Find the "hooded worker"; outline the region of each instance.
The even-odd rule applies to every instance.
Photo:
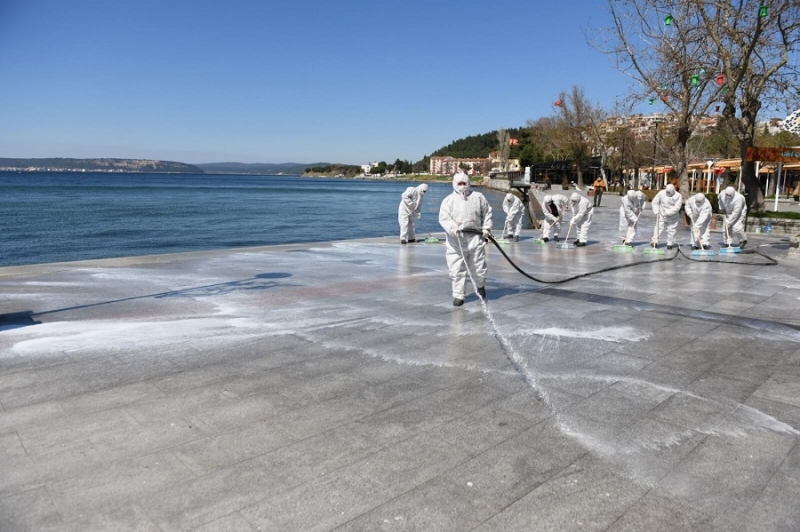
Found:
[[[516,197],[513,193],[507,193],[502,205],[503,210],[506,214],[506,219],[502,239],[513,237],[514,241],[519,241],[519,237],[522,227],[524,207],[520,199]]]
[[[465,288],[468,271],[475,284],[476,290],[482,300],[486,298],[485,283],[487,269],[485,248],[492,224],[492,208],[482,193],[471,191],[468,176],[461,171],[453,176],[453,193],[444,198],[440,207],[439,222],[446,233],[446,259],[452,284],[453,306],[461,306],[465,298]]]
[[[641,191],[636,191],[637,201],[638,199],[639,207],[640,211],[643,210],[647,200],[646,195]]]
[[[689,218],[691,226],[690,236],[690,243],[693,250],[706,249],[709,247],[710,228],[710,223],[713,212],[712,206],[703,193],[699,193],[686,200],[685,209],[686,214]]]
[[[622,234],[622,245],[632,245],[635,237],[637,224],[641,211],[641,205],[636,191],[632,190],[628,190],[626,194],[622,199],[619,211],[619,229]]]
[[[572,217],[570,221],[570,227],[575,226],[577,232],[575,246],[581,247],[586,246],[588,235],[588,231],[592,221],[593,211],[593,204],[586,198],[581,196],[577,193],[573,193],[570,198]]]
[[[660,236],[666,228],[667,238],[667,249],[671,249],[674,247],[678,224],[680,220],[680,210],[683,203],[681,194],[677,192],[673,184],[669,184],[662,190],[652,200],[652,208],[657,217],[657,219],[651,244],[652,248],[657,248]]]
[[[422,217],[420,212],[423,196],[427,191],[428,185],[424,183],[418,186],[406,188],[401,197],[401,201],[398,210],[398,219],[400,227],[400,239],[402,245],[408,242],[415,242],[415,218]]]
[[[747,211],[746,201],[743,195],[736,191],[734,187],[728,186],[719,196],[718,200],[720,212],[725,215],[725,223],[724,232],[726,240],[726,246],[731,248],[734,233],[739,239],[739,247],[744,247],[747,242],[747,238],[744,227]]]
[[[558,241],[561,227],[561,222],[563,215],[569,207],[569,201],[567,197],[559,194],[553,195],[545,195],[542,206],[542,210],[544,215],[542,238],[544,242],[548,242],[552,232],[554,241]]]

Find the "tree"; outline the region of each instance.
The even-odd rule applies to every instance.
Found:
[[[795,0],[770,0],[769,5],[756,6],[752,2],[723,0],[693,0],[689,3],[698,12],[709,41],[706,56],[719,57],[719,93],[724,104],[723,116],[739,142],[739,149],[742,160],[742,178],[749,196],[750,208],[756,210],[764,210],[764,199],[753,161],[747,161],[747,149],[755,145],[757,116],[764,103],[784,102],[796,104],[798,93],[798,71],[789,61],[800,40],[800,4]]]
[[[496,134],[498,145],[498,150],[499,154],[501,171],[505,171],[507,170],[510,147],[510,135],[504,128],[499,128]]]
[[[670,141],[665,147],[666,154],[679,176],[681,194],[687,198],[689,191],[688,167],[689,160],[688,143],[698,124],[713,102],[714,72],[719,68],[713,57],[706,57],[707,39],[693,1],[679,0],[607,0],[614,25],[612,42],[600,44],[599,48],[615,58],[618,69],[632,77],[635,83],[630,95],[633,102],[658,102],[669,114],[662,141]]]
[[[559,98],[559,103],[556,107],[555,127],[553,141],[567,156],[575,166],[578,187],[583,186],[583,168],[592,155],[591,141],[598,142],[597,125],[602,121],[603,113],[600,108],[591,104],[586,97],[582,89],[576,85],[568,95],[561,91]]]

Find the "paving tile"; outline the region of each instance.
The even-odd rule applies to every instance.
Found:
[[[61,518],[45,488],[41,487],[31,490],[0,497],[0,529],[10,532],[36,530],[56,530],[63,525]]]
[[[169,452],[161,452],[114,465],[96,473],[81,477],[71,478],[50,484],[47,488],[60,515],[67,521],[79,519],[102,508],[113,505],[115,501],[132,500],[143,496],[150,492],[183,482],[195,475]]]
[[[615,474],[591,456],[585,456],[575,462],[475,529],[477,531],[503,530],[507,531],[556,530],[604,530],[619,519],[630,507],[646,493],[646,489]]]
[[[794,380],[800,378],[799,282],[784,248],[770,249],[780,258],[778,266],[736,268],[716,263],[700,264],[683,259],[603,273],[556,286],[526,280],[491,248],[488,306],[470,295],[464,307],[452,308],[442,246],[399,247],[392,238],[193,253],[0,270],[0,307],[64,310],[42,316],[42,325],[0,333],[0,521],[0,529],[21,530],[392,530],[791,530],[796,521],[800,412]],[[529,271],[549,280],[584,273],[600,264],[644,260],[640,255],[611,256],[609,235],[617,235],[617,196],[596,212],[591,246],[570,254],[526,244],[534,230],[508,251]],[[141,338],[82,336],[55,345],[53,331],[65,325],[74,331],[148,324]],[[643,224],[651,228],[655,218],[646,210]],[[291,273],[276,281],[268,272]]]
[[[774,375],[757,389],[753,395],[760,398],[786,403],[795,406],[800,406],[800,376],[781,374],[783,375]]]

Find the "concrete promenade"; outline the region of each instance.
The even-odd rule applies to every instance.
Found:
[[[494,248],[490,248],[486,306],[470,291],[463,307],[453,308],[442,243],[400,245],[396,236],[375,239],[0,268],[0,529],[4,531],[396,531],[798,531],[800,521],[800,260],[789,256],[785,235],[753,234],[749,246],[776,258],[778,266],[757,254],[710,258],[734,263],[692,261],[684,257],[623,268],[555,285],[523,278]],[[619,197],[607,194],[595,214],[587,248],[564,250],[532,243],[538,232],[526,231],[521,241],[502,247],[524,271],[542,280],[556,280],[610,266],[654,260],[643,255],[655,218],[647,206],[634,255],[616,253]],[[688,244],[688,231],[681,226],[679,242]],[[503,213],[495,213],[494,227],[503,227]]]

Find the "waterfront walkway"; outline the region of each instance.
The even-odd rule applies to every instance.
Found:
[[[748,264],[694,263],[685,257],[620,269],[552,286],[526,279],[491,248],[486,307],[471,292],[462,308],[452,307],[442,244],[399,245],[397,236],[376,239],[3,268],[0,276],[0,530],[279,531],[304,530],[531,531],[787,531],[800,529],[800,262],[788,256],[785,235],[751,235],[750,246],[778,259],[777,267],[756,254],[711,258]],[[654,259],[642,255],[654,221],[649,209],[643,217],[635,254],[615,254],[618,197],[606,195],[596,212],[588,247],[570,250],[533,244],[534,231],[504,248],[523,270],[542,280],[556,280],[610,266]]]

